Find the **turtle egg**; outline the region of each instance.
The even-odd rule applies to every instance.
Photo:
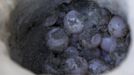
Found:
[[[111,35],[117,38],[125,36],[127,33],[127,25],[122,18],[118,16],[114,16],[111,20],[108,25],[108,30]]]
[[[86,60],[84,58],[80,57],[75,57],[77,58],[68,58],[65,62],[65,71],[67,75],[85,75],[86,71],[87,73],[88,68],[88,64]]]
[[[94,60],[89,61],[89,67],[88,65],[89,70],[93,72],[95,74],[93,75],[97,75],[106,71],[109,69],[101,60],[97,59],[92,59]]]
[[[69,12],[68,12],[64,19],[64,27],[68,33],[78,33],[82,32],[84,25],[83,26],[83,22],[84,21],[80,20],[79,16],[80,18],[80,13],[76,12],[78,11],[72,10]]]
[[[52,15],[47,18],[46,19],[45,23],[42,25],[47,26],[51,26],[55,24],[58,18],[58,16],[56,15]]]
[[[91,42],[93,46],[97,47],[101,42],[101,35],[100,34],[96,34],[91,38]]]
[[[63,29],[59,28],[55,28],[51,30],[50,30],[47,35],[47,40],[46,38],[47,42],[47,45],[51,50],[60,51],[64,50],[68,45],[69,38],[68,37],[64,31]]]
[[[109,52],[111,52],[115,50],[117,43],[115,38],[111,37],[104,37],[102,40],[101,44],[101,48],[106,51]]]
[[[69,47],[65,50],[65,54],[70,57],[74,57],[79,55],[79,53],[75,47]]]

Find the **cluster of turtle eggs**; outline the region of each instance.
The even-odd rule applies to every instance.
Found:
[[[118,40],[123,38],[124,40],[128,42],[124,37],[129,36],[128,27],[126,22],[119,16],[109,16],[109,12],[104,9],[95,9],[94,11],[90,11],[85,15],[84,15],[76,10],[72,10],[67,13],[64,18],[63,21],[64,24],[58,27],[50,28],[52,29],[48,31],[46,39],[47,41],[47,45],[49,49],[55,52],[64,53],[65,53],[68,58],[66,59],[64,63],[65,65],[65,69],[66,73],[69,73],[75,75],[83,75],[89,71],[87,70],[94,72],[92,73],[98,74],[103,72],[109,69],[110,68],[103,63],[103,62],[96,58],[95,58],[91,60],[86,60],[86,58],[82,57],[80,53],[83,50],[99,49],[100,51],[110,53],[116,51],[119,44]],[[98,55],[99,57],[99,53],[95,55]],[[108,58],[105,59],[108,60]],[[93,16],[95,15],[96,17]],[[101,11],[101,15],[100,13]],[[124,41],[123,43],[125,43]],[[100,12],[97,12],[98,11]]]

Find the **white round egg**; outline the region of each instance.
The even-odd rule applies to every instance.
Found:
[[[111,35],[117,38],[125,36],[127,33],[127,29],[128,31],[127,25],[124,20],[120,17],[118,16],[114,16],[111,20],[108,25],[108,30]]]
[[[72,34],[73,33],[78,33],[82,32],[84,26],[82,20],[80,20],[79,15],[80,17],[80,13],[76,12],[78,11],[72,10],[69,12],[68,12],[64,19],[64,28],[65,28],[67,32]]]
[[[46,40],[47,40],[47,45],[49,48],[50,49],[56,51],[63,51],[68,45],[69,39],[67,35],[66,34],[63,29],[59,28],[55,28],[53,29],[48,32]]]
[[[110,52],[114,51],[117,45],[116,39],[112,37],[104,37],[102,40],[101,44],[101,48],[106,51],[109,52]]]

